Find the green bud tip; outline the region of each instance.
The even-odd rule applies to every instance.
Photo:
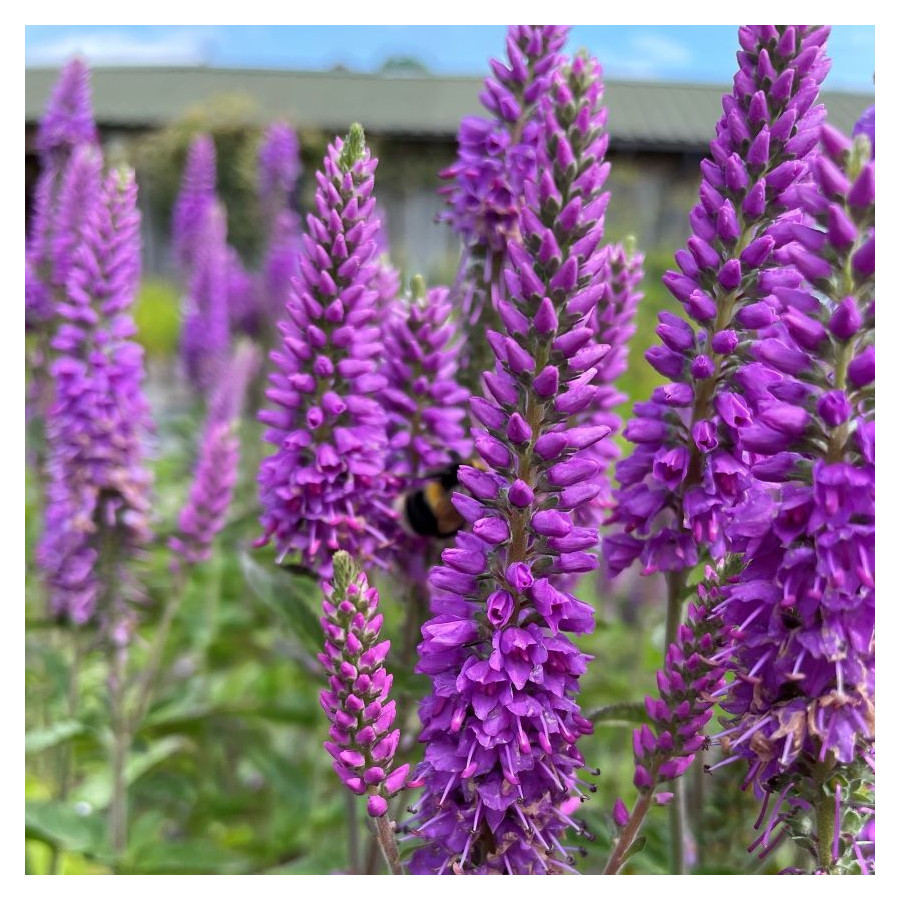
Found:
[[[417,274],[412,277],[410,285],[411,293],[414,299],[420,300],[425,298],[427,288],[425,280],[422,275]]]
[[[345,551],[339,550],[334,555],[332,559],[334,588],[336,593],[341,596],[345,594],[348,587],[353,581],[358,573],[357,567],[349,554]]]
[[[345,140],[339,158],[339,163],[343,171],[348,172],[353,166],[357,162],[363,157],[366,148],[365,143],[365,135],[362,127],[358,122],[351,125],[348,135]]]
[[[635,235],[630,234],[625,237],[622,244],[625,254],[629,259],[633,257],[637,250],[637,239]]]

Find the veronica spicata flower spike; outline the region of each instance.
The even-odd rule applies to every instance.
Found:
[[[173,206],[172,221],[172,249],[178,264],[187,271],[191,269],[199,248],[206,240],[207,217],[210,209],[216,205],[216,149],[212,137],[200,133],[192,142],[189,148],[179,193]]]
[[[722,618],[739,631],[732,664],[736,677],[724,707],[734,718],[722,741],[733,757],[749,760],[748,780],[762,792],[778,791],[769,824],[782,813],[781,800],[818,803],[815,792],[844,778],[844,770],[870,758],[874,732],[874,197],[874,165],[866,136],[851,141],[826,125],[810,179],[791,190],[806,218],[785,230],[785,254],[807,278],[802,288],[776,288],[775,293],[784,308],[778,327],[783,338],[761,335],[747,348],[750,361],[735,376],[755,423],[739,429],[739,445],[754,453],[769,452],[751,471],[770,485],[734,511],[730,537],[750,562],[721,604]]]
[[[231,259],[226,240],[225,210],[216,202],[205,207],[202,222],[193,224],[191,257],[185,319],[182,328],[180,351],[185,371],[194,388],[203,395],[211,390],[218,381],[227,359],[231,337],[229,309],[229,285]]]
[[[296,133],[288,123],[279,120],[268,127],[264,135],[259,152],[259,189],[261,204],[266,214],[272,216],[284,209],[292,209],[298,181],[301,173],[300,148]]]
[[[101,159],[95,147],[78,148],[70,165],[84,172],[68,180],[91,188],[83,193],[64,191],[61,210],[70,202],[85,201],[85,223],[80,244],[73,251],[65,302],[59,304],[60,327],[52,345],[57,353],[51,372],[55,382],[55,398],[48,417],[48,496],[45,533],[39,549],[39,561],[47,575],[52,613],[81,625],[93,617],[101,592],[98,573],[113,565],[118,581],[124,562],[149,540],[149,475],[144,460],[144,438],[151,425],[148,406],[142,391],[143,369],[141,348],[132,340],[135,330],[130,311],[139,280],[140,262],[139,216],[136,206],[137,187],[131,171],[113,172],[101,183]]]
[[[328,688],[320,693],[320,702],[331,724],[326,748],[333,758],[334,771],[354,794],[367,797],[367,812],[375,818],[384,816],[388,809],[388,800],[406,786],[409,764],[394,767],[394,757],[400,738],[400,729],[392,728],[396,712],[395,701],[389,699],[392,677],[383,666],[391,642],[379,639],[383,616],[378,611],[379,598],[377,589],[369,586],[366,574],[359,570],[346,552],[340,550],[334,555],[332,583],[323,584],[324,595],[322,625],[326,639],[324,652],[318,656],[328,675]]]
[[[178,533],[170,542],[170,546],[186,563],[197,563],[209,558],[214,539],[224,526],[238,472],[240,442],[237,432],[237,425],[247,385],[258,367],[258,355],[253,345],[245,344],[239,347],[223,372],[212,395],[188,499],[179,516]]]
[[[453,295],[470,326],[486,311],[491,328],[497,325],[492,306],[505,294],[504,270],[508,240],[517,237],[524,181],[535,174],[538,128],[534,117],[539,99],[546,91],[553,72],[558,68],[569,28],[565,26],[510,26],[507,34],[507,61],[490,60],[493,76],[487,79],[479,100],[492,117],[464,117],[458,130],[458,161],[440,174],[449,183],[440,189],[450,209],[439,218],[448,222],[463,241],[463,257]],[[475,378],[491,361],[490,351],[478,337],[484,331],[473,329],[470,339]]]
[[[96,144],[97,136],[91,105],[89,70],[83,61],[75,58],[64,66],[50,96],[45,112],[39,123],[35,143],[41,163],[41,172],[36,185],[31,227],[26,248],[26,330],[34,330],[52,321],[54,313],[54,294],[57,300],[65,289],[65,276],[57,270],[54,278],[53,253],[54,235],[63,174],[74,150],[79,146]]]
[[[584,764],[576,740],[592,730],[574,700],[588,659],[565,634],[589,632],[594,627],[591,607],[553,585],[553,576],[595,568],[596,531],[574,525],[573,513],[600,490],[592,481],[598,465],[584,451],[609,433],[608,427],[567,427],[568,418],[593,402],[598,374],[596,365],[610,349],[595,342],[590,317],[606,286],[597,279],[606,195],[601,191],[607,172],[601,80],[597,62],[580,57],[558,74],[541,102],[540,175],[526,182],[520,241],[510,243],[506,278],[509,297],[498,306],[505,330],[488,336],[497,358],[495,372],[485,374],[486,395],[471,400],[476,448],[490,471],[461,467],[460,478],[472,497],[455,496],[457,507],[471,524],[431,575],[433,618],[424,626],[418,670],[432,677],[433,692],[421,705],[425,794],[408,829],[427,842],[412,857],[411,872],[540,873],[569,871],[572,860],[561,839],[569,826],[582,830],[563,808],[580,795],[576,770]]]
[[[830,63],[823,50],[828,28],[813,26],[745,26],[739,30],[740,49],[733,92],[723,98],[724,112],[710,146],[710,156],[701,165],[700,203],[690,213],[693,235],[675,257],[681,271],[667,271],[663,281],[698,327],[666,311],[660,314],[657,331],[662,343],[647,351],[647,360],[671,382],[656,389],[649,402],[637,404],[623,435],[637,446],[616,468],[620,487],[612,519],[622,530],[605,540],[605,551],[613,575],[640,556],[645,572],[689,570],[698,560],[698,548],[706,548],[718,560],[726,550],[720,512],[740,499],[748,483],[746,465],[733,451],[733,429],[746,423],[747,409],[727,387],[736,349],[744,332],[773,323],[778,311],[770,298],[774,287],[798,287],[803,277],[773,254],[776,240],[772,230],[795,215],[784,193],[806,173],[825,108],[813,105]]]
[[[97,140],[97,133],[92,110],[90,88],[90,73],[83,59],[74,58],[63,67],[49,99],[45,113],[39,123],[35,140],[35,146],[44,163],[59,166],[66,162],[74,149],[81,144],[94,144]]]
[[[436,287],[426,291],[423,281],[414,279],[413,292],[393,305],[384,329],[386,387],[382,396],[388,415],[388,433],[390,441],[390,471],[402,478],[403,486],[407,488],[430,471],[443,468],[455,457],[466,458],[471,452],[471,441],[463,424],[468,391],[456,382],[459,349],[457,328],[451,317],[452,309],[447,288]]]
[[[366,149],[362,129],[355,125],[345,143],[338,139],[327,149],[323,172],[317,173],[316,212],[309,216],[294,294],[279,328],[283,336],[282,349],[271,356],[276,366],[266,395],[275,407],[261,412],[259,418],[268,426],[264,438],[277,449],[263,462],[259,475],[264,541],[274,540],[280,557],[296,552],[302,564],[327,577],[335,549],[345,549],[358,559],[372,559],[388,541],[378,524],[393,519],[385,494],[386,414],[375,396],[385,387],[385,376],[376,373],[376,364],[383,352],[379,327],[375,322],[375,236],[380,222],[372,217],[375,161]]]
[[[260,287],[265,318],[274,331],[274,325],[286,315],[286,305],[292,289],[292,280],[299,275],[298,260],[302,252],[300,239],[301,227],[300,218],[294,207],[294,199],[301,170],[299,144],[295,131],[284,122],[274,124],[267,129],[259,153],[259,189],[261,206],[266,216],[267,232],[267,243],[261,270]]]

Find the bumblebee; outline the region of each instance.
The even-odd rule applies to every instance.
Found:
[[[428,474],[426,483],[400,497],[397,503],[401,524],[410,535],[442,539],[451,537],[459,531],[465,521],[452,504],[451,495],[459,483],[458,470],[466,461],[456,459],[441,470]]]

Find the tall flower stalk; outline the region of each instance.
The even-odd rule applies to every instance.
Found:
[[[541,103],[540,177],[526,182],[520,241],[510,243],[506,279],[509,297],[498,305],[505,331],[488,335],[496,356],[496,369],[483,375],[488,394],[470,401],[477,422],[475,446],[490,471],[462,467],[460,477],[473,496],[456,496],[457,507],[471,524],[431,575],[433,618],[424,626],[418,670],[432,677],[433,691],[421,706],[425,793],[408,828],[426,842],[412,857],[412,872],[544,873],[569,871],[573,860],[562,842],[567,826],[583,830],[562,808],[568,799],[581,795],[576,770],[584,764],[576,740],[592,730],[574,701],[587,660],[566,635],[593,629],[592,609],[553,585],[552,576],[595,568],[596,531],[575,526],[572,514],[600,490],[591,480],[598,465],[583,452],[610,432],[607,426],[567,428],[568,416],[589,406],[597,391],[597,364],[610,348],[596,343],[589,319],[606,286],[596,280],[606,201],[602,93],[598,65],[580,56],[556,76]]]
[[[409,764],[394,766],[394,757],[400,738],[400,730],[392,727],[396,713],[396,702],[389,699],[392,677],[383,666],[391,642],[379,640],[383,616],[378,612],[379,594],[345,551],[339,551],[334,555],[332,583],[324,584],[323,616],[321,622],[326,638],[324,651],[319,658],[328,675],[328,687],[320,693],[320,702],[331,724],[326,749],[332,757],[334,770],[351,793],[366,797],[366,811],[375,820],[377,837],[391,874],[403,874],[392,823],[388,816],[388,801],[406,786]]]
[[[802,288],[776,288],[775,295],[783,308],[777,328],[763,331],[745,349],[746,363],[736,376],[755,423],[739,429],[738,442],[752,452],[769,454],[752,469],[767,485],[736,511],[730,526],[733,542],[743,548],[748,564],[719,606],[724,620],[740,629],[741,638],[730,661],[735,677],[722,704],[733,719],[720,737],[730,762],[743,757],[750,763],[746,781],[767,798],[760,840],[766,850],[785,837],[806,834],[804,819],[814,819],[817,838],[811,848],[818,871],[866,870],[851,842],[843,839],[842,814],[861,824],[856,801],[875,777],[860,770],[874,765],[874,358],[874,165],[866,136],[851,140],[826,125],[810,179],[794,187],[797,206],[807,217],[783,230],[784,252],[806,279]]]
[[[495,305],[506,292],[503,271],[507,261],[507,243],[519,235],[519,223],[525,180],[536,176],[538,130],[536,111],[541,97],[546,93],[553,73],[561,61],[560,53],[568,35],[568,26],[510,26],[507,36],[507,61],[490,60],[493,76],[487,79],[479,99],[492,118],[467,117],[462,120],[458,135],[458,161],[440,174],[449,183],[441,189],[450,209],[441,216],[463,239],[463,254],[453,296],[469,326],[474,326],[485,315],[485,326],[497,328]],[[491,363],[490,350],[478,336],[484,330],[472,327],[470,355],[474,377]],[[477,382],[468,386],[477,390]]]
[[[268,426],[264,437],[276,450],[263,462],[259,475],[264,541],[274,540],[280,559],[295,553],[300,564],[328,578],[332,553],[342,548],[361,561],[376,558],[388,540],[379,524],[393,521],[384,485],[387,442],[385,413],[377,398],[386,380],[375,370],[384,348],[375,318],[377,293],[373,284],[378,270],[374,258],[379,220],[373,217],[375,161],[366,149],[362,128],[354,125],[345,143],[338,138],[327,150],[323,171],[317,174],[316,212],[309,214],[294,295],[278,328],[283,335],[282,348],[271,356],[276,366],[266,395],[275,407],[261,412],[259,419]]]
[[[666,571],[673,605],[683,589],[683,574],[697,563],[701,548],[719,560],[726,549],[721,513],[741,498],[749,480],[746,465],[733,451],[733,430],[746,420],[747,411],[729,389],[735,350],[745,332],[774,322],[776,312],[766,299],[777,286],[796,288],[803,278],[774,257],[772,228],[793,215],[784,193],[806,174],[825,108],[813,105],[830,63],[823,51],[828,28],[809,26],[744,26],[739,31],[741,48],[733,93],[722,99],[725,110],[710,146],[711,156],[703,161],[699,204],[690,213],[693,235],[675,258],[682,272],[668,271],[663,280],[697,327],[668,312],[661,313],[657,331],[662,343],[646,352],[649,363],[672,382],[655,390],[650,402],[635,405],[635,418],[626,426],[625,437],[637,445],[633,453],[617,465],[617,505],[611,519],[622,530],[607,539],[606,555],[615,574],[640,556],[645,572]],[[669,640],[678,622],[670,615]]]
[[[299,273],[298,261],[302,251],[300,238],[301,226],[300,218],[295,210],[294,199],[301,171],[299,143],[294,130],[285,122],[276,122],[267,129],[259,149],[259,189],[260,203],[267,222],[267,243],[261,270],[261,286],[265,318],[274,332],[274,325],[285,316],[285,308],[291,293],[291,282]],[[275,340],[277,333],[273,333],[270,339]]]
[[[71,256],[66,299],[57,306],[61,324],[52,345],[57,354],[51,371],[55,382],[55,398],[48,417],[48,496],[45,531],[38,558],[47,575],[52,613],[79,625],[98,620],[109,652],[109,685],[112,734],[112,796],[109,813],[110,843],[117,852],[124,850],[127,838],[127,787],[125,781],[128,736],[125,689],[128,646],[136,617],[129,604],[141,594],[129,575],[129,564],[150,539],[149,514],[150,475],[144,463],[144,438],[150,427],[149,409],[142,391],[143,367],[141,348],[132,340],[135,330],[130,310],[138,284],[140,268],[139,216],[136,206],[137,187],[132,172],[121,170],[101,178],[102,161],[97,150],[88,147],[75,151],[60,208],[62,217],[73,203],[87,203],[80,239],[64,248]]]

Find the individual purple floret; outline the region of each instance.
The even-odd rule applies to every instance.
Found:
[[[284,209],[293,209],[296,189],[301,170],[299,141],[293,128],[285,122],[279,121],[269,126],[265,132],[259,152],[259,188],[261,204],[264,212],[268,217],[274,216]]]
[[[177,536],[170,541],[170,547],[189,564],[200,562],[209,558],[213,541],[224,525],[238,471],[240,443],[236,428],[246,388],[258,365],[258,357],[255,349],[248,343],[238,349],[217,384],[211,399],[188,500],[179,515]]]
[[[376,396],[385,386],[385,377],[375,371],[383,350],[376,315],[374,240],[380,221],[372,218],[375,159],[370,158],[361,128],[354,125],[346,142],[337,139],[325,155],[324,171],[317,174],[316,212],[308,216],[295,292],[279,328],[283,336],[283,349],[270,355],[276,367],[266,395],[275,407],[259,413],[266,426],[265,439],[277,449],[262,464],[259,476],[264,541],[274,540],[280,559],[295,552],[301,564],[328,577],[333,551],[343,548],[362,561],[374,558],[388,541],[378,525],[394,520],[384,488],[386,449],[386,415]]]
[[[185,304],[186,308],[181,337],[181,355],[185,371],[193,387],[202,394],[208,392],[218,381],[227,358],[231,336],[229,308],[229,279],[231,272],[231,256],[226,241],[225,212],[217,202],[205,207],[203,222],[195,223],[189,285]]]
[[[394,758],[400,738],[400,730],[393,727],[397,705],[390,697],[392,678],[383,665],[391,642],[379,639],[383,616],[378,612],[379,592],[369,585],[366,574],[359,570],[346,552],[340,550],[334,555],[332,584],[324,583],[323,615],[321,621],[326,638],[324,652],[318,656],[328,675],[328,688],[321,692],[320,701],[331,725],[325,747],[333,758],[333,768],[342,781],[354,794],[367,797],[367,810],[370,816],[380,818],[388,812],[388,800],[406,786],[409,763],[394,767]]]
[[[649,402],[637,404],[623,435],[637,447],[617,465],[617,506],[611,518],[622,529],[604,542],[613,575],[640,556],[645,571],[683,572],[696,564],[700,547],[718,559],[726,552],[721,512],[740,500],[750,481],[744,461],[733,450],[733,431],[747,423],[747,409],[728,387],[734,356],[743,334],[773,323],[778,309],[769,299],[775,287],[797,288],[803,277],[775,256],[776,230],[797,217],[785,193],[807,173],[825,108],[813,105],[830,63],[823,51],[829,28],[816,26],[743,26],[738,33],[741,46],[733,92],[723,98],[724,112],[710,146],[711,156],[701,163],[700,203],[690,213],[693,235],[675,257],[681,271],[667,271],[663,281],[696,325],[666,311],[660,314],[657,331],[662,343],[646,352],[648,362],[671,383],[656,388]]]
[[[588,407],[597,393],[598,364],[611,348],[596,343],[590,317],[606,287],[597,277],[606,197],[602,190],[607,171],[600,73],[595,61],[579,57],[557,75],[541,103],[540,176],[526,183],[520,240],[509,243],[508,298],[498,305],[505,331],[489,333],[497,367],[483,376],[487,395],[470,400],[476,448],[489,470],[461,467],[459,479],[472,496],[455,495],[456,506],[470,524],[431,574],[433,618],[423,627],[418,671],[431,676],[433,691],[420,707],[426,758],[418,774],[426,781],[424,795],[407,829],[425,841],[409,864],[414,873],[542,874],[571,871],[572,857],[562,841],[567,827],[583,830],[564,810],[579,795],[577,770],[584,765],[576,740],[593,729],[577,707],[578,681],[589,660],[566,635],[593,630],[593,610],[553,584],[553,576],[596,569],[596,531],[574,525],[574,512],[600,490],[593,480],[598,465],[584,451],[609,434],[608,427],[566,427],[570,416]]]
[[[94,615],[101,596],[101,578],[120,580],[120,565],[149,540],[149,500],[150,474],[145,466],[143,441],[150,426],[149,410],[142,391],[143,368],[141,347],[132,340],[135,330],[130,311],[140,274],[140,239],[134,175],[128,171],[113,172],[102,182],[99,151],[84,146],[75,151],[60,203],[61,218],[66,216],[72,203],[86,203],[81,243],[72,250],[66,299],[57,306],[61,324],[52,345],[57,355],[51,370],[55,383],[55,398],[47,416],[48,490],[45,533],[39,549],[39,561],[47,576],[52,614],[82,625]]]
[[[179,193],[173,208],[172,229],[172,248],[178,265],[190,273],[199,251],[208,238],[206,233],[209,210],[217,205],[216,188],[216,149],[212,137],[200,133],[192,142],[189,149]]]
[[[821,151],[811,168],[811,180],[795,187],[796,202],[807,218],[786,230],[785,254],[807,279],[802,288],[775,288],[775,296],[784,308],[777,332],[783,337],[759,336],[749,347],[750,361],[736,373],[752,423],[738,429],[738,444],[751,452],[767,454],[751,471],[771,489],[757,491],[734,512],[729,538],[749,563],[719,607],[724,620],[740,630],[732,665],[736,678],[722,706],[734,717],[722,740],[731,757],[749,760],[748,782],[767,795],[778,784],[772,817],[779,815],[782,800],[804,795],[804,782],[829,783],[846,767],[868,757],[874,737],[874,483],[874,166],[866,137],[851,141],[826,125],[821,132]],[[819,852],[820,862],[828,866],[828,853]]]

